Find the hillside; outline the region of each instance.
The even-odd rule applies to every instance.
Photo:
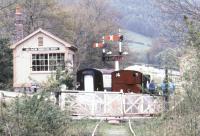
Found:
[[[143,35],[139,34],[138,33],[127,30],[123,30],[122,32],[124,36],[124,45],[125,50],[127,50],[129,54],[126,58],[126,61],[124,65],[127,66],[131,65],[135,63],[146,63],[147,57],[146,59],[146,54],[148,50],[149,50],[152,45],[152,41],[153,39]]]
[[[130,52],[135,52],[144,53],[149,49],[152,44],[152,38],[147,37],[143,35],[127,30],[123,30],[125,31],[123,32],[126,45],[128,45],[128,47],[130,50]]]
[[[120,22],[121,26],[122,26],[126,29],[139,33],[143,35],[152,37],[156,37],[160,34],[161,30],[158,28],[160,28],[160,24],[158,22],[161,13],[155,5],[154,1],[150,0],[111,0],[111,3],[114,8],[119,11],[121,15]]]

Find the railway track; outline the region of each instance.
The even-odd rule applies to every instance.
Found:
[[[136,134],[132,127],[130,119],[129,118],[128,125],[129,123],[129,128],[133,136],[136,136]]]
[[[131,122],[130,118],[126,123],[122,125],[120,121],[119,124],[113,124],[109,124],[112,126],[106,127],[108,128],[103,131],[105,132],[99,132],[99,131],[103,125],[106,125],[104,121],[105,120],[101,120],[98,122],[97,123],[92,132],[92,135],[90,136],[98,136],[98,134],[101,134],[103,136],[136,136],[136,134],[133,128],[132,127]]]

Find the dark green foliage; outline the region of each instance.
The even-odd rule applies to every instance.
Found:
[[[57,68],[56,75],[56,80],[58,81],[59,85],[65,84],[67,87],[67,89],[73,89],[74,85],[73,84],[74,80],[73,73],[68,71],[69,70],[63,71],[62,71],[58,69]]]
[[[73,89],[74,85],[74,78],[73,73],[66,70],[67,71],[63,71],[58,68],[56,71],[56,73],[54,73],[50,76],[45,84],[44,83],[42,88],[48,92],[53,92],[60,91],[61,88],[60,88],[62,84],[66,85],[66,89]]]
[[[65,77],[65,78],[61,80],[61,84],[65,84],[68,88],[69,89],[73,89],[74,85],[73,83],[74,81],[73,77],[67,76],[69,77]]]
[[[13,71],[12,70],[12,51],[9,47],[9,40],[7,39],[0,39],[0,89],[4,89],[8,87],[9,87],[10,83],[11,85]]]

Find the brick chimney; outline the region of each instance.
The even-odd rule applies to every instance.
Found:
[[[21,10],[21,8],[19,5],[16,7],[15,18],[15,31],[14,38],[14,42],[18,42],[19,40],[23,39],[23,35],[24,37],[23,32],[23,18]]]

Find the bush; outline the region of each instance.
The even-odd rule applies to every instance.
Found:
[[[66,135],[69,125],[70,119],[68,115],[67,115],[65,111],[61,111],[59,107],[52,102],[49,98],[48,94],[43,93],[41,94],[36,94],[31,97],[29,96],[24,96],[15,100],[6,111],[6,114],[3,115],[5,119],[4,118],[3,126],[7,126],[7,128],[3,127],[4,128],[0,127],[0,134],[4,134],[7,135],[10,133],[11,135],[20,136],[27,136],[25,135],[32,136],[59,136]]]

